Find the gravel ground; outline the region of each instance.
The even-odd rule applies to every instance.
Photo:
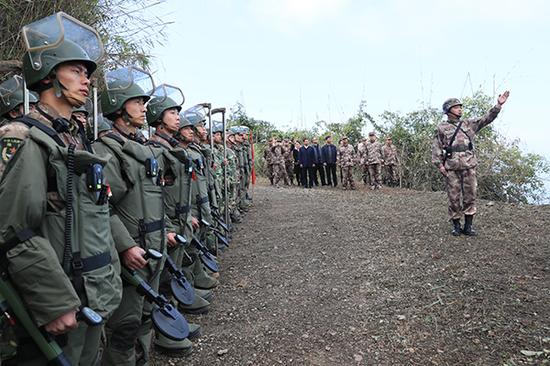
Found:
[[[423,192],[386,188],[380,191],[360,190],[282,188],[260,185],[255,188],[254,205],[234,235],[234,244],[221,257],[221,286],[217,289],[210,313],[205,316],[187,318],[202,325],[202,338],[196,342],[193,355],[180,359],[157,355],[153,365],[509,365],[550,365],[550,206],[524,206],[480,201],[476,221],[479,237],[451,237],[446,219],[446,198],[443,193]]]

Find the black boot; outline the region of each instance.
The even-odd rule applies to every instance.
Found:
[[[473,227],[473,215],[465,215],[465,223],[463,233],[468,236],[476,236],[477,234],[474,228]]]
[[[462,231],[461,226],[460,219],[453,219],[452,222],[453,227],[452,228],[451,234],[454,236],[460,236],[460,235]]]

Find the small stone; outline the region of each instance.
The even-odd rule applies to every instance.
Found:
[[[357,362],[361,362],[363,360],[363,356],[358,354],[354,354],[354,360]]]
[[[223,356],[223,355],[228,353],[230,351],[227,349],[221,349],[223,350],[218,350],[217,355],[219,356]]]

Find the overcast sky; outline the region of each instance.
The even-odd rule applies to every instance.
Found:
[[[366,99],[368,112],[375,118],[385,110],[407,112],[425,103],[439,108],[445,98],[467,96],[480,87],[489,96],[510,88],[510,99],[496,122],[497,128],[510,138],[520,139],[523,150],[539,153],[550,159],[549,121],[544,117],[550,80],[548,68],[550,41],[550,2],[534,0],[513,1],[499,0],[415,0],[360,1],[356,0],[211,0],[195,1],[170,0],[153,10],[155,14],[175,23],[168,26],[166,44],[153,50],[156,83],[170,83],[183,88],[189,106],[202,101],[212,101],[215,105],[229,107],[237,101],[242,101],[249,116],[269,121],[280,127],[310,127],[319,119],[335,122],[343,121],[355,113],[361,99]]]

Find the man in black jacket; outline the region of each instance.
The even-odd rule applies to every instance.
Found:
[[[309,145],[309,140],[305,137],[303,141],[303,145],[299,151],[299,159],[300,165],[302,172],[302,183],[305,188],[312,188],[314,181],[315,157],[314,149]]]
[[[321,148],[319,145],[317,138],[312,138],[312,148],[314,152],[315,156],[314,158],[315,164],[313,171],[314,171],[314,182],[316,186],[319,186],[319,181],[317,175],[318,174],[321,182],[321,186],[326,186],[324,166],[323,164],[324,162],[322,156]]]
[[[325,137],[325,145],[321,149],[322,160],[326,171],[326,179],[327,185],[336,187],[337,185],[336,163],[337,159],[337,150],[336,146],[332,142],[332,136],[329,135]]]

